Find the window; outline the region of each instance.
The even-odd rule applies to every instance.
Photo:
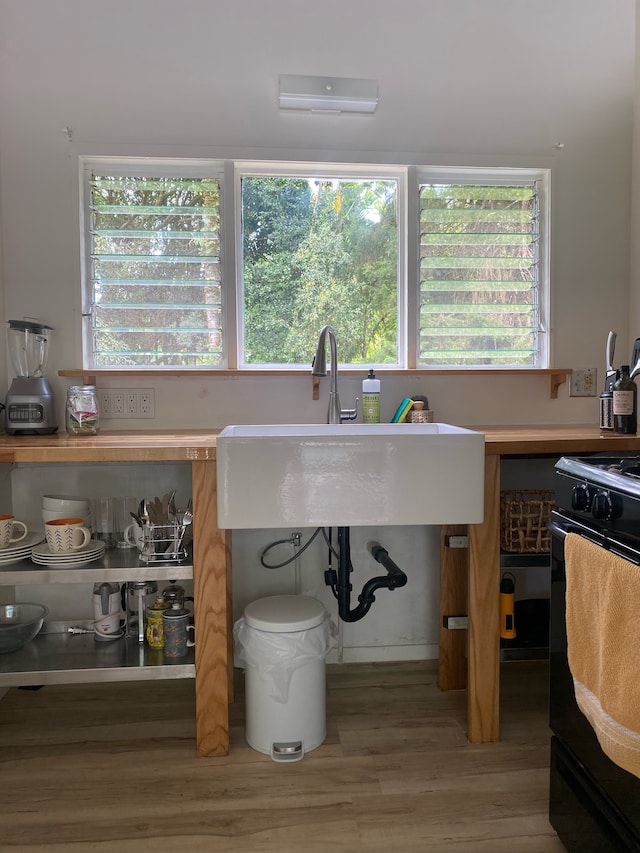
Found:
[[[257,168],[255,164],[239,164],[236,171],[240,186],[242,310],[241,335],[241,364],[309,365],[316,348],[319,330],[329,322],[340,342],[341,364],[400,364],[399,338],[400,267],[398,199],[403,197],[405,170],[388,171],[372,167],[320,167],[313,165],[272,164]]]
[[[119,165],[103,162],[87,164],[85,221],[86,227],[85,338],[86,359],[91,367],[211,367],[222,365],[221,279],[220,268],[220,183],[217,177],[177,164],[164,164],[151,171],[143,164],[134,164],[124,172]]]
[[[512,175],[500,181],[499,175],[489,175],[483,183],[431,181],[420,182],[420,264],[418,365],[430,366],[546,366],[546,339],[543,320],[545,304],[542,282],[546,266],[541,250],[541,208],[542,178],[514,182]]]
[[[502,169],[453,169],[324,164],[87,158],[84,162],[83,265],[84,368],[298,368],[308,370],[322,325],[330,323],[337,332],[341,364],[398,367],[546,367],[548,363],[548,175],[545,171]]]

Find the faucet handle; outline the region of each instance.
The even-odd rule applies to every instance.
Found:
[[[340,409],[340,422],[357,420],[358,415],[359,397],[355,396],[355,408],[351,409]]]

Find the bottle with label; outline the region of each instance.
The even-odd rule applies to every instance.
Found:
[[[362,383],[363,422],[366,424],[380,423],[380,380],[376,378],[373,369],[370,369],[367,377]]]
[[[613,410],[614,432],[622,434],[637,434],[637,387],[635,382],[630,379],[630,369],[628,365],[622,365],[620,369],[620,376],[613,385]]]

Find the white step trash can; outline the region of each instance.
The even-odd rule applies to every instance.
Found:
[[[326,736],[326,698],[325,663],[327,654],[336,643],[336,628],[321,602],[309,596],[281,595],[259,599],[246,606],[243,617],[234,624],[234,643],[235,665],[245,669],[246,713],[246,741],[252,748],[280,762],[301,760],[305,754],[321,745]]]

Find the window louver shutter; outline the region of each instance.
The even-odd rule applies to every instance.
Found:
[[[460,185],[429,183],[420,186],[420,323],[419,364],[439,366],[536,366],[540,328],[539,293],[539,210],[537,185],[535,181],[527,185],[509,186]]]
[[[94,366],[210,367],[222,364],[219,181],[210,178],[120,177],[93,173],[90,184],[92,305],[91,316],[94,345]]]

